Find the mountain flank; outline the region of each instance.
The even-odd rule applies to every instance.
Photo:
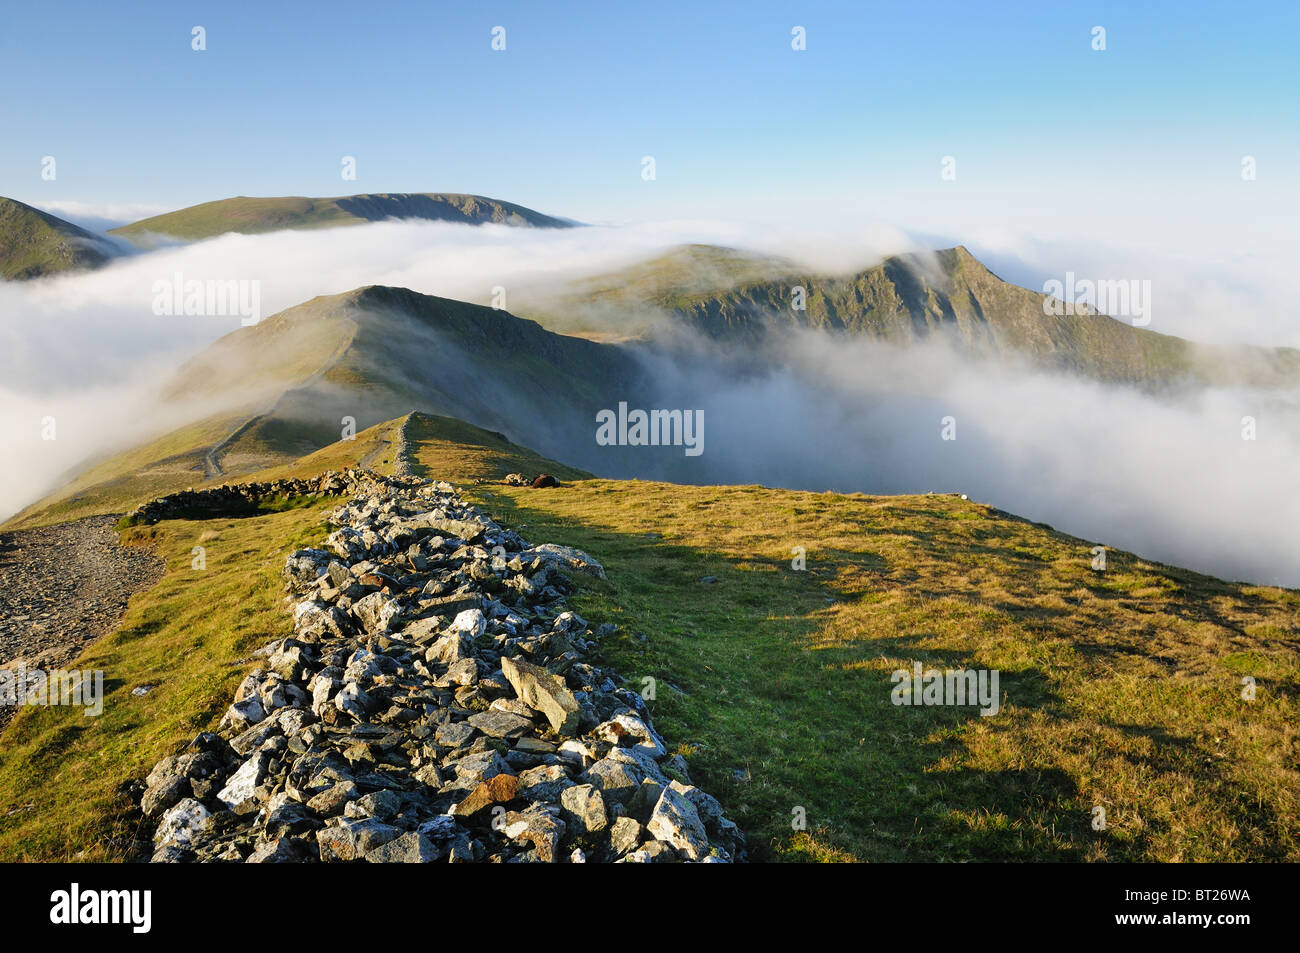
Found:
[[[0,278],[7,280],[22,280],[99,267],[116,255],[110,242],[67,221],[13,199],[0,197]]]
[[[715,246],[687,245],[616,271],[574,282],[560,295],[517,296],[523,311],[570,332],[632,338],[652,336],[667,326],[689,329],[717,343],[770,344],[778,354],[784,336],[795,330],[812,330],[835,336],[873,339],[903,346],[939,340],[976,359],[1024,362],[1035,368],[1151,390],[1214,386],[1289,388],[1300,386],[1300,349],[1204,344],[1157,332],[1081,307],[1073,314],[1046,314],[1044,294],[1003,281],[962,246],[929,253],[893,256],[873,267],[845,275],[812,274],[785,260]],[[795,288],[802,289],[802,308],[795,307]]]
[[[284,465],[383,422],[415,411],[464,421],[553,452],[556,447],[593,443],[595,413],[619,396],[635,393],[642,372],[635,356],[618,347],[554,333],[504,311],[384,286],[370,286],[342,294],[318,297],[224,336],[181,367],[159,396],[169,420],[138,444],[89,462],[72,481],[13,517],[5,526],[24,526],[96,514],[122,512],[134,501]],[[190,421],[177,427],[175,416],[187,414]]]

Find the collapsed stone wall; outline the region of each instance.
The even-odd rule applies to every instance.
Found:
[[[669,753],[640,695],[591,658],[611,626],[592,627],[564,605],[574,572],[604,577],[601,565],[578,549],[531,544],[470,506],[446,483],[370,477],[371,487],[334,512],[326,549],[305,549],[289,556],[283,574],[293,603],[294,634],[260,650],[261,665],[243,680],[217,731],[200,733],[182,754],[161,760],[146,779],[140,807],[154,826],[154,861],[583,862],[739,861],[745,858],[744,838],[713,797],[691,784],[685,759]]]
[[[152,524],[164,519],[203,518],[251,513],[256,511],[261,503],[274,499],[298,496],[339,496],[373,489],[379,485],[379,477],[370,471],[358,468],[351,468],[341,471],[327,471],[312,479],[282,479],[273,481],[223,485],[200,490],[188,489],[151,500],[127,514],[125,519],[132,524]]]

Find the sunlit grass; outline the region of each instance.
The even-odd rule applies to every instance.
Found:
[[[601,653],[638,689],[654,684],[654,720],[672,748],[687,756],[693,775],[748,832],[755,859],[790,861],[1009,860],[1296,860],[1297,856],[1297,593],[1233,584],[1110,551],[1105,573],[1091,569],[1091,544],[950,496],[875,497],[595,480],[539,491],[474,482],[537,462],[482,439],[467,444],[432,422],[411,449],[418,467],[459,478],[490,513],[531,539],[579,545],[605,564],[609,582],[586,584],[574,604],[591,621],[618,624]],[[217,720],[255,648],[289,629],[277,571],[291,548],[320,542],[327,502],[238,520],[172,521],[129,531],[131,539],[151,539],[168,561],[168,573],[154,589],[136,596],[119,631],[91,647],[77,667],[105,669],[113,686],[102,719],[53,710],[24,712],[2,737],[0,779],[0,858],[121,858],[129,838],[119,786]],[[999,669],[1002,708],[991,718],[971,708],[894,706],[890,674],[916,660],[926,667]],[[191,547],[207,547],[207,570],[191,570]],[[159,686],[141,699],[128,693],[142,682]],[[1254,701],[1241,697],[1246,676],[1255,680]],[[795,547],[803,547],[806,569],[794,570]],[[1106,830],[1094,830],[1098,807],[1105,811]]]

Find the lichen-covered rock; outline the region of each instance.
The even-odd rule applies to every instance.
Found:
[[[525,661],[507,658],[501,660],[503,673],[522,701],[545,715],[556,732],[563,735],[570,735],[576,732],[579,722],[579,705],[562,678],[538,666]]]
[[[699,860],[708,854],[709,846],[708,838],[696,807],[686,795],[685,786],[675,781],[664,788],[647,825],[647,830],[657,839],[665,842],[692,860]]]
[[[211,813],[203,804],[192,798],[185,798],[166,811],[163,815],[154,835],[154,842],[156,846],[173,845],[189,845],[202,835],[211,817]]]
[[[362,858],[373,850],[399,837],[403,832],[397,827],[372,819],[342,820],[338,825],[326,827],[317,833],[316,838],[319,847],[321,860],[353,861]]]

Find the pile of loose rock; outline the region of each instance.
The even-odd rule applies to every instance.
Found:
[[[557,479],[549,474],[543,473],[532,479],[521,473],[511,473],[506,476],[503,481],[506,485],[523,487],[540,488],[547,488],[556,487],[561,485]]]
[[[605,574],[597,562],[578,550],[554,545],[532,546],[470,506],[448,485],[388,478],[334,512],[326,549],[306,549],[290,555],[283,572],[294,604],[294,635],[264,647],[262,665],[245,678],[217,731],[200,734],[183,753],[160,761],[147,778],[141,810],[156,823],[154,861],[584,862],[734,861],[744,859],[744,839],[714,798],[691,784],[684,758],[669,755],[640,695],[591,661],[594,645],[613,631],[609,625],[593,630],[564,604],[572,573]]]
[[[301,496],[338,496],[371,490],[380,485],[376,476],[369,471],[357,468],[341,471],[328,471],[313,479],[284,479],[267,482],[224,485],[201,490],[188,489],[149,501],[126,515],[126,520],[133,524],[152,524],[164,519],[193,518],[206,518],[255,512],[263,502],[274,499]]]

